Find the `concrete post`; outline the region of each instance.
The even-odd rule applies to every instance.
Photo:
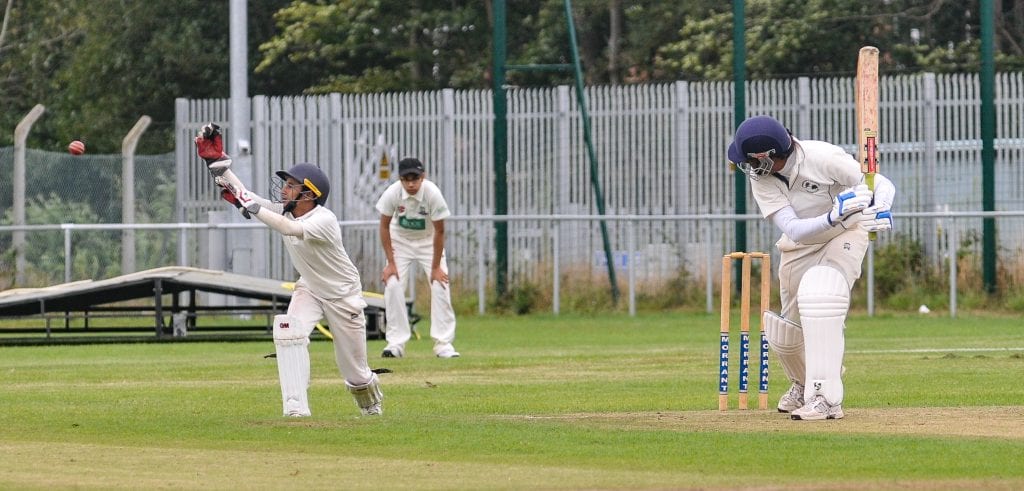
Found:
[[[26,202],[26,140],[32,126],[45,111],[45,107],[37,103],[15,128],[14,139],[13,200],[13,225],[22,226],[26,224],[25,206]],[[24,231],[14,231],[12,239],[12,245],[15,251],[15,286],[24,287],[26,279],[26,267],[25,250],[26,240]]]
[[[129,225],[135,223],[135,185],[134,159],[137,143],[152,121],[149,116],[144,115],[135,124],[122,141],[122,223]],[[129,228],[122,231],[122,245],[121,274],[126,274],[136,272],[135,230]]]

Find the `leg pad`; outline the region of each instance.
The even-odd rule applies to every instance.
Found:
[[[822,395],[832,405],[841,404],[844,392],[841,376],[843,357],[845,352],[844,325],[849,306],[850,288],[848,281],[837,269],[827,266],[816,266],[809,269],[801,280],[798,295],[798,304],[804,336],[806,369],[805,388],[805,401],[809,402],[817,395]]]
[[[284,416],[298,417],[311,416],[307,395],[310,377],[310,362],[308,348],[309,340],[294,323],[294,319],[286,315],[276,315],[274,321],[274,339],[276,350],[276,357],[282,393],[283,411]]]
[[[346,381],[346,386],[364,415],[378,415],[382,414],[381,403],[383,400],[383,394],[379,382],[378,376],[373,372],[370,381],[362,385],[353,385]]]
[[[765,311],[762,320],[768,342],[778,357],[783,368],[791,382],[803,385],[806,370],[804,358],[804,335],[800,325],[771,311]]]

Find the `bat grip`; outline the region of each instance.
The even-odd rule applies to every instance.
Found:
[[[875,181],[874,183],[875,172],[866,172],[865,175],[865,183],[869,189],[873,192],[875,189]],[[877,239],[877,232],[869,232],[869,240],[873,241]]]

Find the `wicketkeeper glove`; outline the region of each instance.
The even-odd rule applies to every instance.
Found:
[[[248,218],[258,213],[261,207],[259,203],[253,199],[253,194],[244,189],[238,189],[234,186],[226,179],[222,177],[217,177],[214,182],[222,188],[222,198],[231,203],[241,210],[244,216]]]
[[[834,200],[833,207],[827,216],[828,223],[833,226],[840,225],[848,218],[854,214],[867,208],[871,201],[873,194],[865,184],[859,184],[840,193]]]
[[[253,198],[253,194],[246,190],[242,190],[235,195],[235,196],[242,208],[251,215],[257,215],[261,208],[261,205]]]
[[[230,168],[232,161],[230,157],[223,151],[223,142],[219,126],[212,123],[203,126],[199,133],[194,140],[197,150],[197,154],[206,164],[211,175],[216,178],[221,175]]]
[[[226,188],[222,188],[220,193],[222,198],[236,207],[242,214],[246,219],[251,219],[251,215],[248,210],[244,208],[235,196],[230,190]]]

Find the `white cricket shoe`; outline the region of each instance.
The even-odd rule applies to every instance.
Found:
[[[382,416],[383,410],[380,402],[378,402],[366,408],[360,408],[363,416]]]
[[[404,347],[400,345],[388,345],[381,353],[382,358],[400,358],[404,357]]]
[[[791,419],[796,420],[809,420],[807,421],[834,419],[841,419],[845,416],[840,404],[832,405],[822,395],[817,395],[807,404],[791,413]]]
[[[284,416],[289,417],[308,417],[312,415],[308,407],[302,407],[298,400],[290,398],[286,402]]]
[[[460,356],[460,353],[457,352],[452,345],[449,344],[441,346],[435,346],[434,350],[437,357],[440,358],[456,358]]]
[[[778,411],[782,413],[789,413],[804,406],[804,385],[794,382],[786,393],[781,397],[777,406]]]

